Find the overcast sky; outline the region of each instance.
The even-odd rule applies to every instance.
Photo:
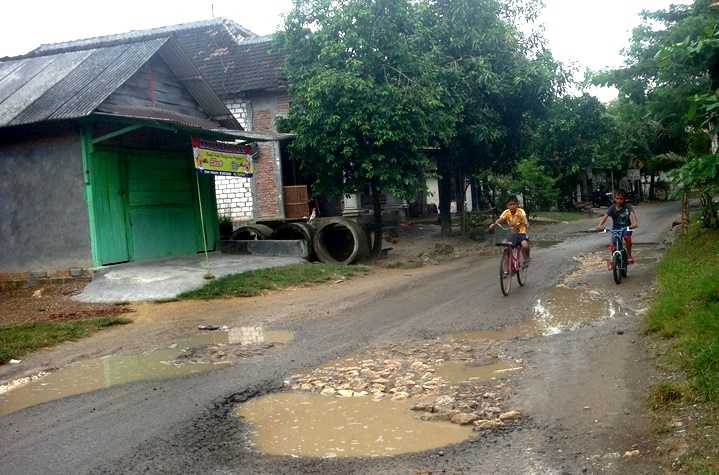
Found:
[[[281,22],[281,15],[289,9],[290,0],[119,0],[14,0],[2,2],[3,13],[0,17],[0,57],[22,54],[43,43],[57,42],[211,18],[213,3],[215,16],[226,16],[260,35],[273,32]],[[638,24],[640,10],[664,8],[671,3],[684,3],[689,0],[546,0],[547,7],[543,16],[546,27],[546,36],[556,57],[562,61],[576,63],[582,70],[586,67],[596,69],[622,65],[620,51],[627,43],[631,29]],[[600,91],[596,94],[606,100],[612,96],[612,92]]]

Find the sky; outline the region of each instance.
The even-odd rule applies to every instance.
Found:
[[[258,34],[271,34],[282,23],[282,15],[290,8],[291,0],[108,0],[22,0],[3,2],[3,13],[0,17],[0,57],[23,54],[44,43],[58,42],[206,19],[215,15],[229,18]],[[546,30],[545,35],[556,58],[574,64],[581,70],[588,68],[596,70],[622,65],[621,49],[627,45],[631,29],[639,23],[640,10],[665,8],[671,3],[682,3],[689,0],[546,0],[546,8],[542,17]],[[606,101],[614,98],[616,91],[594,89],[590,92]]]

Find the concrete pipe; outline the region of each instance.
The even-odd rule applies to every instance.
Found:
[[[290,223],[284,223],[275,230],[273,235],[273,239],[278,240],[302,240],[306,242],[309,254],[308,260],[316,260],[316,255],[313,248],[313,240],[316,230],[311,224],[303,222],[292,222]]]
[[[359,224],[341,217],[325,219],[317,230],[314,237],[313,246],[315,252],[320,261],[328,263],[351,264],[369,255],[369,245],[367,235],[364,230]]]
[[[266,240],[271,239],[273,232],[271,227],[261,224],[253,224],[249,225],[242,225],[233,232],[232,237],[233,240]]]

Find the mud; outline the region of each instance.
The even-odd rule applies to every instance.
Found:
[[[0,386],[0,415],[14,412],[21,409],[64,397],[94,391],[102,388],[139,381],[170,379],[212,370],[222,365],[232,364],[236,359],[254,356],[279,344],[289,343],[293,337],[293,332],[267,330],[262,327],[236,327],[225,331],[203,332],[177,341],[157,349],[135,354],[117,354],[70,364],[54,372],[42,372],[32,376],[21,378]]]
[[[486,381],[494,379],[507,372],[522,370],[521,366],[508,362],[501,362],[489,365],[479,366],[473,366],[460,362],[446,362],[436,370],[435,375],[445,379],[450,384],[457,384],[469,381]]]
[[[618,304],[598,291],[562,286],[558,286],[550,289],[537,299],[533,307],[533,317],[543,335],[551,335],[573,330],[592,321],[614,318],[618,312]]]
[[[363,397],[347,398],[334,398],[304,393],[279,393],[252,400],[240,406],[234,414],[250,423],[249,445],[266,454],[299,457],[381,457],[428,450],[462,442],[473,435],[472,428],[444,422],[427,422],[414,417],[406,402],[384,400],[378,401]]]
[[[520,338],[531,337],[539,335],[539,331],[537,323],[532,320],[525,320],[516,325],[506,326],[495,330],[491,330],[467,332],[458,333],[453,335],[454,338],[471,342],[484,340],[495,341],[501,341],[510,340],[516,338]]]
[[[65,367],[53,373],[31,379],[25,384],[16,385],[4,394],[0,394],[0,414],[6,414],[28,407],[64,397],[88,392],[112,386],[143,380],[155,380],[179,377],[210,370],[217,366],[209,362],[192,364],[178,364],[174,361],[182,351],[178,349],[164,349],[133,355],[111,355],[106,357],[82,361]]]
[[[245,326],[241,327],[231,328],[226,331],[206,331],[178,341],[178,346],[187,346],[192,347],[204,345],[236,345],[247,346],[267,344],[285,344],[291,342],[294,338],[293,332],[280,330],[267,330],[260,326]]]

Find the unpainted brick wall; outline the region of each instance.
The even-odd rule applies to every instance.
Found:
[[[278,199],[279,187],[275,180],[276,176],[275,171],[279,168],[278,157],[274,157],[274,148],[272,143],[268,142],[258,144],[258,155],[255,161],[255,185],[258,213],[259,217],[275,217],[281,214],[278,208]]]
[[[215,176],[215,185],[218,215],[230,217],[233,220],[249,220],[253,218],[252,178],[242,177]]]

